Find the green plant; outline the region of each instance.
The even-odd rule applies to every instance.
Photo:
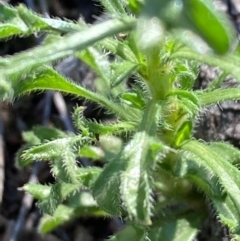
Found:
[[[85,98],[98,104],[117,116],[116,121],[103,124],[88,120],[83,116],[83,107],[78,107],[74,110],[73,119],[79,133],[75,135],[67,134],[53,128],[37,127],[23,135],[28,145],[17,155],[17,164],[21,167],[30,164],[36,160],[49,161],[56,182],[48,186],[27,183],[23,188],[39,200],[38,206],[45,213],[40,228],[41,232],[47,232],[75,215],[89,214],[122,217],[126,222],[126,227],[109,240],[169,240],[180,241],[193,240],[207,215],[206,199],[210,202],[221,222],[228,226],[234,240],[240,240],[240,173],[238,169],[240,151],[229,144],[220,142],[204,143],[193,138],[194,127],[201,112],[208,106],[222,101],[240,99],[239,88],[220,88],[225,76],[230,74],[239,79],[240,67],[239,50],[235,43],[235,33],[227,17],[215,9],[211,1],[196,0],[168,1],[146,0],[100,0],[111,19],[90,27],[81,21],[76,23],[40,17],[21,5],[15,8],[0,3],[0,38],[6,38],[16,35],[26,36],[39,31],[47,32],[48,36],[43,45],[15,55],[0,58],[1,98],[12,101],[15,97],[37,90],[55,90]],[[97,74],[96,93],[82,87],[63,77],[47,64],[69,55],[75,55],[89,65]],[[193,91],[193,86],[197,76],[199,62],[219,67],[223,73],[204,90]],[[75,160],[79,156],[106,161],[104,168],[88,167],[78,167]],[[131,88],[126,88],[125,82],[131,76],[135,80]],[[105,53],[109,51],[115,55],[111,62]]]

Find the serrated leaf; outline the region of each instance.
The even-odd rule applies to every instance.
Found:
[[[221,69],[226,73],[224,74],[229,74],[233,76],[237,79],[239,78],[240,73],[239,62],[240,64],[240,59],[238,56],[231,54],[226,54],[222,56],[213,55],[201,54],[195,52],[185,47],[181,47],[183,48],[180,48],[171,55],[170,58],[171,60],[176,59],[182,59],[184,58],[190,60],[195,60],[201,63],[205,63],[212,66],[215,66]],[[233,94],[232,98],[229,91],[223,99],[219,98],[221,97],[221,91],[225,91],[227,92],[226,89],[219,89],[215,91],[218,91],[220,91],[219,94],[216,92],[215,97],[217,99],[219,99],[219,101],[229,98],[235,99],[239,98],[236,92],[235,93],[235,98]],[[210,94],[213,92],[209,92],[207,93],[202,93],[205,94]],[[232,89],[234,88],[229,88]]]
[[[0,81],[0,99],[3,100],[11,100],[13,99],[14,91],[13,84],[9,80],[3,73],[2,68],[1,66]]]
[[[159,107],[157,103],[152,100],[146,107],[146,108],[139,130],[133,137],[120,154],[121,158],[125,164],[125,168],[121,175],[121,192],[124,206],[125,206],[128,212],[130,217],[139,220],[148,225],[152,223],[150,218],[152,206],[152,193],[150,181],[151,170],[153,167],[156,156],[159,152],[163,152],[164,146],[160,142],[156,142],[153,138],[155,134],[157,123],[159,116]]]
[[[18,14],[23,22],[27,25],[30,31],[37,31],[41,30],[44,31],[48,30],[48,31],[52,30],[58,31],[64,33],[74,32],[77,31],[82,30],[81,26],[72,22],[65,20],[56,19],[40,17],[39,15],[25,7],[24,5],[18,5],[17,10]]]
[[[4,38],[15,35],[27,33],[28,29],[28,28],[24,22],[20,19],[18,15],[17,10],[12,7],[8,6],[7,4],[1,3],[0,4],[0,38]]]
[[[123,111],[123,107],[119,103],[115,103],[105,97],[84,88],[68,80],[62,76],[56,71],[49,67],[45,67],[34,73],[34,77],[32,76],[27,77],[24,81],[20,83],[16,86],[15,93],[16,96],[28,93],[29,92],[39,90],[50,90],[61,91],[91,100],[105,107],[109,110],[117,114],[124,119],[128,120],[135,119],[138,114],[137,110],[129,109],[128,111],[126,106]]]
[[[23,74],[30,71],[33,67],[40,66],[43,64],[74,54],[75,51],[79,51],[94,44],[96,42],[113,35],[123,31],[129,31],[134,27],[135,23],[135,19],[131,18],[124,18],[124,21],[117,19],[106,21],[102,23],[93,26],[85,30],[73,34],[67,35],[55,42],[44,46],[40,46],[30,50],[25,51],[22,53],[6,58],[7,61],[9,61],[9,65],[4,70],[7,76],[11,77],[19,73]]]
[[[41,142],[41,140],[35,135],[33,131],[25,131],[24,133],[23,131],[22,137],[23,135],[23,140],[29,144],[30,145],[39,145]]]
[[[67,33],[82,30],[81,26],[65,20],[65,21],[57,19],[45,18],[41,17],[24,6],[20,4],[16,9],[0,2],[0,39],[17,35],[24,35],[26,36],[39,31],[56,31],[62,33]]]
[[[174,168],[174,174],[178,176],[183,178],[184,177],[188,179],[193,182],[196,186],[206,193],[209,197],[216,196],[216,197],[220,197],[224,195],[224,191],[218,179],[213,173],[212,171],[205,167],[199,166],[199,162],[193,158],[187,158],[183,157],[179,159]]]
[[[124,171],[121,176],[121,191],[123,202],[131,218],[135,218],[143,222],[148,225],[152,223],[150,218],[152,206],[152,193],[150,179],[150,168],[154,163],[155,156],[152,152],[152,146],[153,142],[149,136],[146,132],[138,132],[133,138],[127,145],[124,149],[123,153],[121,154],[125,160],[126,169]],[[161,149],[161,145],[159,145],[158,149]]]
[[[73,184],[61,182],[58,182],[58,183],[51,185],[50,195],[45,199],[42,201],[38,203],[38,207],[45,213],[50,214],[48,215],[53,215],[58,206],[72,193],[78,190],[82,186],[79,184]]]
[[[123,1],[121,0],[99,0],[100,2],[109,13],[116,14],[125,14],[126,16],[126,12],[124,8]]]
[[[223,197],[212,197],[211,200],[213,205],[217,212],[218,216],[223,224],[226,225],[227,225],[231,232],[235,233],[238,229],[239,232],[239,220],[240,218],[237,210],[233,202],[229,196],[230,195],[227,195]]]
[[[77,169],[78,169],[76,161],[76,155],[71,147],[65,146],[65,148],[61,150],[61,157],[54,161],[53,166],[58,166],[58,173],[57,173],[53,171],[57,179],[67,183],[79,183],[77,179]]]
[[[202,166],[205,166],[211,170],[216,176],[221,184],[224,188],[226,192],[232,200],[234,204],[239,216],[240,212],[240,171],[235,167],[231,164],[222,158],[219,154],[215,152],[208,146],[202,143],[197,141],[191,140],[182,145],[182,149],[185,150],[194,156],[200,162]]]
[[[32,131],[27,131],[23,132],[23,138],[25,142],[27,142],[28,145],[38,145],[47,141],[54,139],[66,137],[66,134],[60,130],[56,128],[41,126],[36,126],[32,128]]]
[[[36,160],[48,160],[50,161],[55,159],[61,157],[61,151],[58,150],[64,150],[67,146],[71,146],[76,142],[82,139],[80,138],[82,137],[68,137],[66,138],[62,138],[51,141],[48,142],[37,146],[32,147],[29,149],[24,151],[21,156],[21,161],[20,159],[19,165],[22,167],[27,165],[35,161]]]

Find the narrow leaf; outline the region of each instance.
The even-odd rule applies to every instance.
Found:
[[[22,190],[27,192],[31,194],[34,198],[40,201],[42,201],[47,198],[49,197],[51,191],[51,187],[46,185],[31,183],[27,183],[29,184],[26,184],[21,188]]]
[[[66,222],[75,219],[73,218],[83,217],[87,217],[91,216],[98,217],[105,217],[106,213],[99,208],[98,208],[96,203],[93,199],[90,193],[82,191],[82,192],[77,193],[70,198],[65,205],[60,204],[53,214],[53,216],[47,215],[49,214],[44,214],[40,221],[39,227],[38,228],[41,233],[46,233],[50,232]]]
[[[238,79],[240,75],[240,71],[239,64],[240,62],[239,57],[227,54],[223,56],[210,55],[202,54],[195,52],[187,48],[181,48],[170,56],[171,59],[180,58],[180,59],[185,58],[191,60],[195,60],[199,62],[208,64],[209,65],[218,67],[222,69],[226,74],[230,74],[236,78],[237,79]]]
[[[182,147],[183,150],[186,150],[195,156],[200,163],[208,168],[218,177],[220,182],[229,196],[232,200],[238,212],[239,215],[240,213],[240,174],[239,170],[228,162],[223,159],[220,155],[212,150],[209,146],[205,145],[204,144],[197,141],[192,140],[184,143]]]
[[[111,78],[112,78],[112,80],[111,87],[113,88],[120,84],[122,82],[126,80],[131,76],[138,66],[137,64],[125,61],[121,63],[112,64],[111,69],[112,67],[113,74]]]
[[[124,108],[118,104],[120,103],[115,103],[105,97],[84,88],[68,80],[62,76],[56,71],[49,67],[45,67],[36,72],[34,77],[30,76],[16,86],[15,94],[16,96],[24,94],[32,91],[41,90],[51,90],[60,91],[71,94],[79,96],[95,102],[99,104],[118,115],[122,118],[127,120],[131,119],[135,120],[138,114],[136,110],[134,112],[132,109],[128,111],[126,106],[125,110]]]
[[[164,149],[162,144],[154,141],[153,137],[155,133],[157,127],[157,123],[159,116],[159,107],[157,103],[153,101],[151,101],[146,107],[144,115],[138,132],[134,135],[132,140],[128,143],[121,153],[121,157],[124,161],[126,167],[121,176],[121,191],[123,202],[131,218],[139,220],[148,225],[152,223],[150,218],[152,206],[152,193],[150,179],[151,168],[153,168],[155,159],[158,152],[160,152]]]
[[[144,241],[145,239],[145,237],[146,231],[141,227],[129,225],[128,226],[119,232],[114,236],[107,240],[110,241],[123,241],[127,240],[136,241]]]
[[[193,214],[188,215],[179,219],[171,221],[166,223],[161,227],[150,229],[148,236],[150,240],[178,241],[193,241],[196,236],[201,226],[202,222],[205,217],[205,215],[201,213],[195,214],[197,213],[193,213]]]
[[[211,200],[213,205],[217,212],[217,214],[223,224],[228,226],[228,227],[233,233],[237,231],[237,228],[239,231],[239,222],[240,216],[239,218],[238,212],[233,202],[229,196],[230,195],[227,195],[223,197],[212,197]]]
[[[120,197],[120,175],[124,167],[124,164],[118,155],[116,158],[106,165],[107,165],[99,176],[95,182],[93,186],[93,195],[97,202],[100,207],[101,208],[105,211],[113,215],[120,216],[121,214],[122,206],[121,208]]]
[[[9,60],[9,64],[4,72],[8,75],[13,75],[18,72],[23,73],[30,70],[34,67],[59,59],[72,54],[76,51],[81,50],[85,48],[90,46],[96,42],[104,38],[118,33],[123,31],[127,31],[131,30],[134,26],[135,20],[131,18],[126,19],[122,20],[117,19],[106,21],[102,23],[95,25],[88,29],[69,35],[67,35],[55,42],[29,50],[19,54],[6,58]]]
[[[225,89],[218,89],[213,91],[207,92],[198,93],[198,96],[201,106],[205,106],[218,103],[223,101],[230,100],[235,100],[240,99],[240,88],[229,88]]]
[[[134,53],[129,46],[124,43],[126,42],[123,42],[115,38],[107,38],[101,41],[100,40],[101,45],[112,53],[117,55],[121,57],[123,59],[137,64],[138,60]]]
[[[80,186],[79,184],[70,184],[62,182],[57,182],[59,183],[54,184],[51,186],[50,195],[45,199],[39,203],[38,202],[38,207],[45,213],[52,215],[53,215],[58,206],[72,193],[78,190],[79,190]]]
[[[123,0],[99,0],[102,5],[104,6],[107,11],[108,12],[114,14],[125,14],[126,16],[125,8],[124,10]]]
[[[108,56],[101,51],[96,47],[90,47],[85,50],[80,52],[79,55],[77,52],[77,56],[86,63],[102,78],[110,85],[109,81],[111,78],[111,71],[110,64],[108,58]],[[104,87],[107,88],[107,86]]]
[[[79,137],[70,137],[57,139],[37,146],[32,147],[29,149],[24,151],[21,156],[21,160],[19,164],[21,167],[29,164],[35,161],[36,160],[48,160],[50,161],[55,159],[61,157],[61,152],[58,151],[60,150],[64,150],[67,146],[71,146],[82,138],[78,136]]]
[[[218,197],[223,196],[224,192],[220,183],[218,179],[209,168],[207,168],[199,167],[199,162],[193,158],[187,158],[183,157],[178,160],[174,169],[174,174],[182,178],[186,178],[193,182],[194,184],[210,197],[214,196]]]
[[[210,148],[220,155],[221,155],[223,159],[224,159],[230,163],[234,165],[235,165],[239,164],[240,160],[240,150],[237,148],[227,143],[221,142],[213,142],[210,144]]]

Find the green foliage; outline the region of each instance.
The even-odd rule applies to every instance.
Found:
[[[222,101],[240,99],[239,88],[220,88],[224,79],[229,73],[240,81],[240,62],[239,53],[234,51],[236,34],[226,15],[216,10],[211,0],[174,0],[170,1],[146,0],[99,0],[111,19],[98,24],[90,26],[82,22],[73,23],[68,21],[41,17],[23,6],[13,7],[0,3],[0,39],[17,35],[24,36],[39,32],[47,32],[48,36],[43,45],[12,56],[0,57],[0,98],[11,101],[21,95],[34,91],[55,90],[94,102],[116,116],[115,121],[102,123],[86,119],[83,114],[84,107],[77,107],[73,113],[73,121],[79,133],[70,135],[53,128],[36,127],[31,131],[24,133],[25,146],[20,149],[16,158],[18,166],[23,167],[35,161],[48,161],[56,183],[47,186],[39,184],[27,184],[22,188],[38,200],[38,206],[44,213],[39,229],[44,233],[52,230],[66,221],[76,217],[85,215],[106,216],[119,216],[125,221],[126,227],[108,240],[159,240],[180,241],[193,240],[206,217],[207,210],[206,197],[212,208],[223,224],[228,227],[233,238],[237,238],[240,233],[240,172],[238,168],[240,151],[229,144],[217,142],[203,143],[193,138],[194,128],[201,112],[208,106]],[[47,64],[73,54],[89,65],[96,74],[96,93],[67,79]],[[193,90],[200,62],[219,67],[223,73],[203,91]],[[79,167],[76,159],[80,157],[85,157],[104,162],[103,168]],[[133,80],[131,86],[125,85],[129,78]],[[62,37],[52,36],[60,32]],[[110,59],[106,52],[112,53]]]

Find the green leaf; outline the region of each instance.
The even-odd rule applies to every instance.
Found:
[[[75,154],[71,145],[67,146],[65,146],[65,148],[60,151],[58,151],[60,155],[60,158],[55,158],[55,160],[51,160],[52,162],[52,171],[55,176],[57,179],[67,183],[79,183],[77,179],[77,172],[76,174],[77,169],[77,165],[76,154]]]
[[[34,198],[40,201],[42,201],[47,198],[49,197],[51,191],[51,187],[46,185],[31,183],[27,183],[21,188],[22,190],[27,192],[31,194]]]
[[[239,164],[240,160],[240,150],[237,148],[227,143],[221,142],[213,142],[210,144],[210,148],[220,155],[221,155],[221,157],[230,163],[234,165],[235,165]]]
[[[185,121],[178,129],[175,136],[173,144],[176,147],[180,147],[184,141],[188,140],[188,138],[189,140],[192,134],[192,121]]]
[[[83,30],[83,28],[78,24],[65,20],[56,19],[48,18],[41,17],[34,12],[30,10],[26,7],[23,5],[19,5],[17,8],[17,12],[20,17],[22,20],[28,27],[31,32],[44,31],[56,31],[62,33],[77,32],[75,31]]]
[[[85,50],[81,51],[81,52],[76,54],[77,56],[78,57],[90,66],[92,70],[93,70],[102,78],[109,84],[109,91],[110,89],[110,84],[109,82],[111,78],[111,72],[110,63],[108,59],[108,56],[101,51],[100,52],[100,48],[94,47],[90,47]],[[107,88],[107,86],[104,87]]]
[[[116,216],[120,216],[121,214],[122,206],[121,208],[120,197],[120,175],[124,167],[124,163],[123,162],[120,158],[120,156],[117,156],[117,157],[105,166],[102,172],[99,176],[95,182],[93,186],[93,196],[96,200],[98,204],[102,209],[108,213]]]
[[[67,201],[67,205],[64,205],[60,204],[55,211],[53,215],[54,216],[47,215],[49,214],[44,214],[40,221],[39,227],[38,228],[41,233],[46,233],[50,232],[66,222],[73,219],[73,218],[94,216],[95,217],[105,217],[106,215],[107,214],[98,208],[96,203],[90,193],[82,191],[82,192],[77,193],[70,197]]]
[[[59,205],[52,216],[48,214],[44,214],[42,218],[40,219],[40,223],[38,228],[40,232],[44,234],[50,232],[55,229],[62,224],[69,220],[73,218],[75,214],[75,208],[64,205]]]
[[[139,109],[143,109],[145,106],[145,102],[143,98],[138,94],[140,93],[132,92],[126,92],[128,93],[123,93],[121,96],[122,99],[130,102],[132,105],[133,106]]]
[[[100,160],[104,159],[104,155],[103,151],[99,148],[94,146],[85,146],[81,148],[80,147],[79,153],[78,153],[80,157],[83,157],[88,158],[92,160]]]
[[[132,12],[136,15],[138,15],[140,11],[144,5],[144,0],[127,0],[128,4],[128,6]]]
[[[120,84],[122,82],[126,80],[131,76],[138,66],[138,64],[127,61],[124,61],[124,62],[112,64],[111,66],[113,73],[111,79],[112,79],[111,86],[113,88]]]
[[[126,12],[124,8],[123,1],[124,0],[99,0],[100,2],[104,7],[107,11],[108,12],[114,14],[122,14],[126,15]]]
[[[148,235],[149,239],[155,241],[159,240],[170,241],[193,241],[196,236],[198,232],[203,220],[206,216],[202,213],[192,213],[194,214],[189,214],[184,217],[165,223],[160,227],[156,228],[152,228],[148,233]]]
[[[136,219],[148,225],[152,223],[150,218],[152,206],[152,194],[150,178],[151,176],[151,171],[154,166],[156,156],[159,152],[163,152],[164,147],[161,143],[154,140],[154,136],[156,132],[157,124],[160,113],[159,112],[159,107],[157,103],[153,101],[151,101],[146,107],[144,115],[138,132],[134,135],[132,139],[126,146],[120,154],[120,158],[122,159],[125,164],[125,168],[121,175],[121,191],[123,203],[127,210],[129,214],[130,218]]]
[[[58,206],[71,194],[74,192],[76,192],[81,186],[78,184],[71,184],[62,182],[58,182],[58,183],[51,185],[50,195],[42,201],[38,203],[38,207],[45,213],[50,214],[48,215],[53,215]]]
[[[217,214],[221,221],[224,225],[227,225],[231,232],[235,233],[238,229],[239,232],[239,220],[240,218],[238,214],[238,211],[235,206],[229,195],[225,195],[224,197],[212,197],[211,200],[213,205],[217,212]]]
[[[77,180],[83,185],[88,188],[92,188],[92,186],[95,182],[98,177],[102,171],[102,168],[94,167],[89,167],[87,168],[78,168],[76,171]]]
[[[239,214],[240,214],[240,173],[238,169],[228,162],[222,158],[219,154],[215,152],[208,146],[204,144],[197,141],[191,140],[184,143],[181,149],[185,150],[191,154],[198,160],[199,164],[208,168],[214,173],[219,180],[221,184],[224,188],[226,192],[232,200]]]
[[[20,83],[16,86],[15,94],[16,96],[24,94],[32,91],[41,90],[51,90],[60,91],[71,94],[79,96],[95,102],[105,107],[109,110],[118,115],[125,120],[135,120],[138,114],[137,110],[130,109],[124,108],[119,103],[115,103],[105,97],[84,88],[68,80],[62,76],[56,71],[49,67],[45,67],[38,70],[40,71],[34,73],[34,76],[27,76],[25,80]]]
[[[240,70],[239,66],[240,62],[240,58],[239,57],[234,55],[226,54],[222,56],[213,55],[201,54],[193,51],[185,47],[181,47],[183,48],[180,48],[176,51],[169,57],[171,60],[176,59],[182,59],[184,58],[188,60],[195,60],[201,63],[205,63],[209,65],[218,67],[223,70],[225,74],[229,74],[233,76],[237,79],[239,78],[240,74]]]
[[[13,85],[3,73],[1,65],[0,64],[1,69],[0,78],[0,99],[3,100],[11,100],[13,99],[14,91]]]
[[[128,240],[135,241],[143,241],[145,240],[145,236],[146,232],[142,227],[134,225],[126,225],[128,226],[119,232],[114,236],[107,240],[110,241],[124,241]]]
[[[182,178],[186,178],[193,182],[193,183],[210,197],[214,196],[219,197],[223,195],[224,195],[224,191],[216,175],[214,175],[212,171],[208,168],[204,168],[201,166],[199,166],[199,162],[193,158],[189,158],[181,157],[177,162],[174,168],[174,174]]]
[[[191,90],[193,87],[199,71],[198,70],[198,64],[194,61],[186,61],[188,62],[180,63],[176,64],[174,70],[176,74],[177,82],[178,83],[180,84],[182,90]]]
[[[125,44],[126,43],[115,38],[107,38],[101,41],[100,42],[101,45],[112,53],[117,55],[121,57],[123,59],[129,61],[133,63],[138,63],[138,60],[134,53],[129,46]]]
[[[103,150],[105,152],[105,156],[107,154],[111,154],[115,157],[122,149],[123,144],[123,140],[118,137],[117,137],[113,135],[102,135],[104,136],[100,136],[99,141],[100,146]]]
[[[30,149],[26,150],[22,153],[21,158],[19,165],[22,167],[27,165],[37,160],[47,160],[52,161],[56,159],[57,158],[61,157],[61,152],[58,151],[60,150],[64,150],[68,146],[70,147],[74,145],[77,141],[81,141],[82,137],[78,136],[74,137],[69,137],[57,139],[48,142],[37,146],[31,147]],[[71,152],[73,151],[69,150],[67,151]]]
[[[235,100],[240,99],[240,88],[228,88],[226,89],[218,89],[213,91],[207,92],[198,93],[198,96],[201,106],[205,106],[217,103],[228,100]]]
[[[72,22],[65,20],[46,18],[41,17],[27,8],[23,5],[20,5],[16,8],[14,8],[0,2],[0,39],[17,35],[22,35],[26,36],[36,32],[42,31],[66,33],[82,30],[81,26]]]
[[[81,50],[92,45],[96,42],[104,38],[118,33],[124,31],[128,31],[132,29],[135,24],[135,20],[132,18],[124,18],[124,20],[117,19],[106,21],[102,23],[95,25],[88,29],[73,34],[67,35],[57,41],[53,43],[48,44],[44,46],[40,46],[30,50],[25,51],[22,53],[6,58],[9,64],[4,70],[7,76],[15,76],[17,72],[22,74],[27,72],[34,67],[68,56],[72,54],[76,51]]]
[[[34,126],[32,129],[32,130],[34,134],[41,142],[41,143],[52,140],[59,138],[63,138],[66,137],[66,133],[56,128],[43,126]]]
[[[28,28],[26,25],[19,17],[16,9],[13,8],[8,5],[1,2],[0,5],[0,37],[1,39],[4,38],[19,34],[27,33],[28,29]]]
[[[223,12],[217,10],[211,0],[183,0],[183,8],[184,6],[183,12],[186,16],[187,20],[192,24],[194,30],[197,31],[215,51],[220,54],[224,54],[232,48],[235,41],[236,35],[233,26],[227,17]]]

